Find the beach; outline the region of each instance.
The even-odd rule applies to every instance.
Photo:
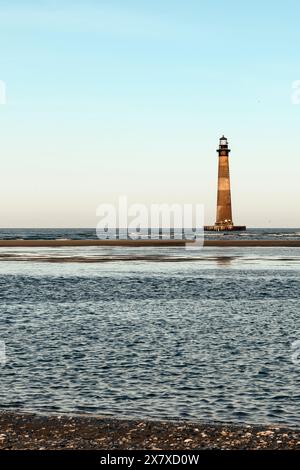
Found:
[[[205,239],[204,249],[189,250],[185,240],[97,240],[89,230],[34,230],[11,232],[3,231],[0,243],[0,311],[1,315],[0,336],[6,347],[6,358],[1,367],[0,448],[5,449],[124,449],[174,450],[221,449],[300,449],[299,403],[300,369],[297,346],[300,335],[299,305],[300,287],[300,243],[297,230],[250,232],[239,237],[214,235]]]
[[[209,450],[213,449],[228,450],[234,449],[241,450],[300,449],[300,431],[277,426],[262,426],[219,424],[183,421],[157,421],[122,419],[117,419],[99,416],[42,415],[18,412],[0,412],[0,450],[102,450],[124,449],[129,450],[143,449],[148,450]]]
[[[195,242],[177,239],[176,240],[164,239],[152,239],[120,240],[80,239],[76,240],[72,239],[64,239],[58,240],[48,239],[50,240],[43,239],[37,240],[27,239],[25,240],[15,239],[13,240],[0,240],[0,247],[7,248],[14,247],[91,247],[95,246],[108,247],[165,247],[192,247]],[[204,240],[204,247],[300,247],[300,240],[289,240],[285,239],[277,240],[271,239],[273,240],[245,240],[231,239],[223,240]]]

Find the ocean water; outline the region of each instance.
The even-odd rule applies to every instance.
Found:
[[[96,228],[83,228],[79,229],[73,228],[61,229],[8,229],[2,228],[0,231],[0,239],[75,239],[97,239]],[[204,232],[207,239],[255,239],[261,240],[262,239],[275,240],[279,239],[300,240],[300,228],[289,228],[285,229],[279,228],[252,228],[239,232]],[[112,239],[116,238],[115,232],[111,231],[105,232],[100,230],[100,237],[103,239]],[[146,229],[142,229],[140,234],[135,232],[131,234],[135,236],[139,235],[143,238],[148,238],[148,233]],[[182,231],[175,229],[174,234],[174,238],[182,238]],[[186,235],[189,239],[193,234],[191,230],[186,230]],[[153,233],[152,238],[159,238],[158,233]],[[169,237],[168,231],[162,237]]]
[[[90,413],[124,417],[184,419],[241,423],[275,423],[300,427],[300,345],[295,342],[300,340],[300,248],[232,248],[212,247],[190,251],[177,247],[167,248],[67,247],[63,248],[0,248],[0,340],[5,342],[7,359],[0,366],[0,409],[13,409],[53,413]],[[249,232],[247,237],[300,237],[297,230],[267,230]],[[87,231],[47,231],[49,238],[87,238]],[[17,231],[14,236],[44,238],[45,231]],[[8,232],[1,230],[1,237],[8,238]]]

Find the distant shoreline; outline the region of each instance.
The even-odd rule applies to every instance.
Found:
[[[116,240],[82,239],[78,240],[72,239],[67,239],[57,240],[52,239],[48,240],[44,239],[38,240],[28,239],[24,240],[18,239],[11,239],[7,240],[0,240],[0,247],[8,248],[11,247],[87,247],[95,246],[110,247],[118,246],[116,247],[179,247],[192,246],[194,242],[183,240],[175,240],[171,239],[165,240],[151,239],[139,240]],[[204,240],[204,247],[300,247],[300,240],[241,240],[233,239],[231,240]]]
[[[221,424],[192,421],[153,420],[117,418],[93,415],[43,415],[30,413],[7,411],[0,411],[0,450],[50,450],[77,449],[82,450],[121,449],[182,450],[195,449],[199,450],[220,449],[300,449],[300,430],[274,425]]]

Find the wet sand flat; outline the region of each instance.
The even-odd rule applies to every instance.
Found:
[[[0,240],[0,247],[10,248],[11,247],[86,247],[97,246],[108,247],[112,246],[137,247],[175,247],[188,245],[192,246],[194,242],[189,242],[185,240],[160,240],[156,239],[134,240],[101,240],[97,239],[65,240],[31,240],[10,239],[8,240]],[[300,240],[243,240],[234,239],[230,240],[204,240],[204,246],[209,247],[300,247]]]
[[[276,426],[265,426],[210,424],[182,421],[156,421],[117,419],[98,416],[72,416],[64,415],[60,416],[52,415],[48,416],[26,413],[0,412],[0,450],[21,450],[76,449],[82,450],[96,449],[157,450],[218,449],[300,449],[300,431]]]

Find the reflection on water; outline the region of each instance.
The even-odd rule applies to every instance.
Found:
[[[158,263],[159,270],[161,263],[196,263],[199,267],[210,269],[218,267],[228,267],[234,269],[259,269],[293,269],[300,265],[300,247],[201,247],[191,250],[184,247],[107,247],[95,246],[93,247],[79,247],[37,248],[33,247],[7,248],[0,247],[0,271],[6,272],[14,268],[6,263],[10,262],[13,266],[17,262],[69,263],[98,264],[111,262],[116,263],[129,263],[146,262],[152,263],[151,269],[156,269],[153,264]],[[28,271],[28,266],[23,269]],[[81,271],[85,269],[82,266]]]
[[[231,256],[219,256],[215,258],[217,263],[218,264],[223,267],[224,266],[230,266],[232,262],[235,258]]]

